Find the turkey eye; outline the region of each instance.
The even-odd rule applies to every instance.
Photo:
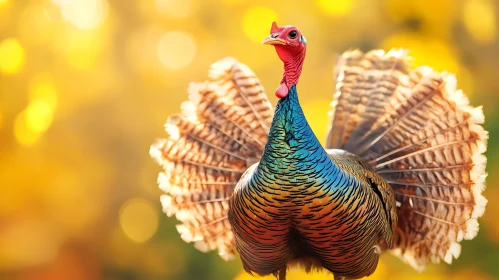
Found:
[[[290,39],[295,39],[297,37],[297,33],[294,29],[293,31],[290,31],[288,35]]]

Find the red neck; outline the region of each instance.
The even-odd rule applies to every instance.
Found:
[[[284,73],[279,86],[276,90],[276,96],[279,98],[283,98],[287,96],[290,88],[298,83],[298,80],[301,73],[305,55],[306,49],[305,47],[297,51],[291,53],[287,47],[285,48],[281,46],[276,46],[276,51],[281,60],[284,62]]]
[[[284,71],[281,83],[285,83],[285,84],[289,89],[294,85],[296,85],[299,79],[301,73],[306,51],[306,48],[302,48],[298,53],[290,53],[284,50],[279,48],[280,46],[275,48],[279,56],[284,63]]]
[[[304,58],[305,50],[304,50],[302,55],[298,58],[291,59],[285,62],[284,65],[284,71],[281,83],[285,82],[288,88],[290,88],[298,83],[299,78],[301,74]]]

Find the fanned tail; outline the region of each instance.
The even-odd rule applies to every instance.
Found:
[[[229,57],[214,63],[210,70],[210,81],[203,83],[192,83],[189,88],[189,101],[182,103],[182,114],[169,117],[165,127],[168,137],[157,141],[151,146],[150,154],[165,170],[159,174],[158,184],[165,193],[161,198],[164,212],[169,216],[175,215],[182,222],[177,228],[183,240],[195,243],[195,247],[204,252],[217,249],[220,255],[226,260],[231,258],[235,251],[234,237],[227,217],[228,209],[228,200],[232,193],[237,182],[246,169],[260,158],[266,141],[273,113],[271,105],[258,79],[248,67]]]
[[[345,52],[339,62],[335,98],[331,109],[332,127],[327,138],[327,148],[341,148],[358,155],[370,162],[375,169],[391,185],[396,197],[399,220],[396,237],[396,243],[393,252],[418,270],[424,269],[430,260],[438,263],[441,259],[450,264],[460,253],[460,241],[474,238],[478,230],[477,218],[482,216],[487,201],[482,195],[486,175],[485,170],[486,159],[484,155],[488,134],[481,125],[484,121],[482,107],[472,108],[467,98],[460,90],[456,90],[456,79],[448,73],[437,73],[427,66],[411,70],[408,63],[409,59],[402,50],[392,50],[386,53],[378,49],[365,54],[359,51]]]

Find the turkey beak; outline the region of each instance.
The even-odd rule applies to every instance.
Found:
[[[279,33],[274,33],[266,37],[262,42],[262,44],[277,45],[286,45],[286,41],[278,37],[279,35]]]

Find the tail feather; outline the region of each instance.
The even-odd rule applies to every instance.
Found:
[[[235,104],[234,100],[230,100],[228,96],[223,95],[223,90],[219,88],[217,84],[200,84],[192,83],[189,89],[192,99],[198,99],[197,94],[202,95],[202,97],[197,105],[197,113],[201,121],[209,123],[214,127],[238,142],[243,143],[244,148],[248,150],[263,149],[265,142],[265,136],[260,136],[258,133],[265,135],[263,129],[256,131],[251,129],[251,125],[254,124],[246,115],[248,110],[244,110]]]
[[[364,55],[361,51],[355,50],[343,54],[340,58],[337,65],[338,76],[336,79],[336,93],[331,107],[330,116],[334,116],[334,123],[328,136],[327,144],[337,147],[344,147],[351,150],[355,144],[350,139],[357,139],[361,136],[361,132],[369,128],[377,119],[377,118],[384,110],[394,92],[400,78],[408,72],[408,68],[406,64],[401,62],[401,56],[406,52],[400,51],[392,51],[393,55],[387,56],[389,59],[379,60],[380,50],[370,52]]]
[[[220,255],[225,259],[230,259],[235,251],[234,237],[227,217],[228,209],[228,200],[232,193],[237,182],[245,170],[261,156],[267,137],[272,115],[271,106],[258,80],[248,67],[231,58],[227,58],[214,63],[209,71],[210,81],[202,83],[192,83],[189,88],[189,100],[181,104],[182,114],[171,116],[164,127],[169,137],[159,140],[151,146],[150,154],[166,170],[158,176],[158,184],[165,193],[161,198],[164,212],[170,216],[174,215],[181,223],[177,228],[183,240],[194,243],[196,248],[204,252],[217,249]]]
[[[220,89],[217,93],[221,96],[224,96],[240,109],[244,111],[241,115],[246,119],[246,123],[250,124],[251,128],[255,130],[255,134],[260,135],[267,135],[270,127],[270,123],[273,116],[272,106],[264,90],[255,74],[245,65],[232,58],[227,58],[214,64],[210,71],[210,79],[219,81]],[[233,67],[228,71],[224,64],[232,63]]]
[[[327,148],[341,148],[361,156],[370,162],[375,170],[386,179],[394,191],[397,200],[399,221],[393,253],[399,256],[420,271],[431,261],[437,262],[441,259],[450,264],[460,253],[460,240],[474,238],[478,230],[477,218],[482,215],[487,201],[481,194],[484,188],[486,159],[484,155],[488,135],[481,125],[484,119],[481,107],[475,108],[470,106],[467,98],[460,90],[456,90],[456,80],[451,74],[437,73],[428,67],[421,67],[410,71],[405,51],[392,51],[387,53],[376,51],[365,54],[355,51],[344,54],[345,59],[340,60],[338,67],[339,74],[334,104],[344,104],[332,112],[332,126],[327,143]],[[364,87],[350,84],[375,79],[369,86]],[[347,113],[341,108],[356,108]],[[347,114],[351,125],[346,125]]]

